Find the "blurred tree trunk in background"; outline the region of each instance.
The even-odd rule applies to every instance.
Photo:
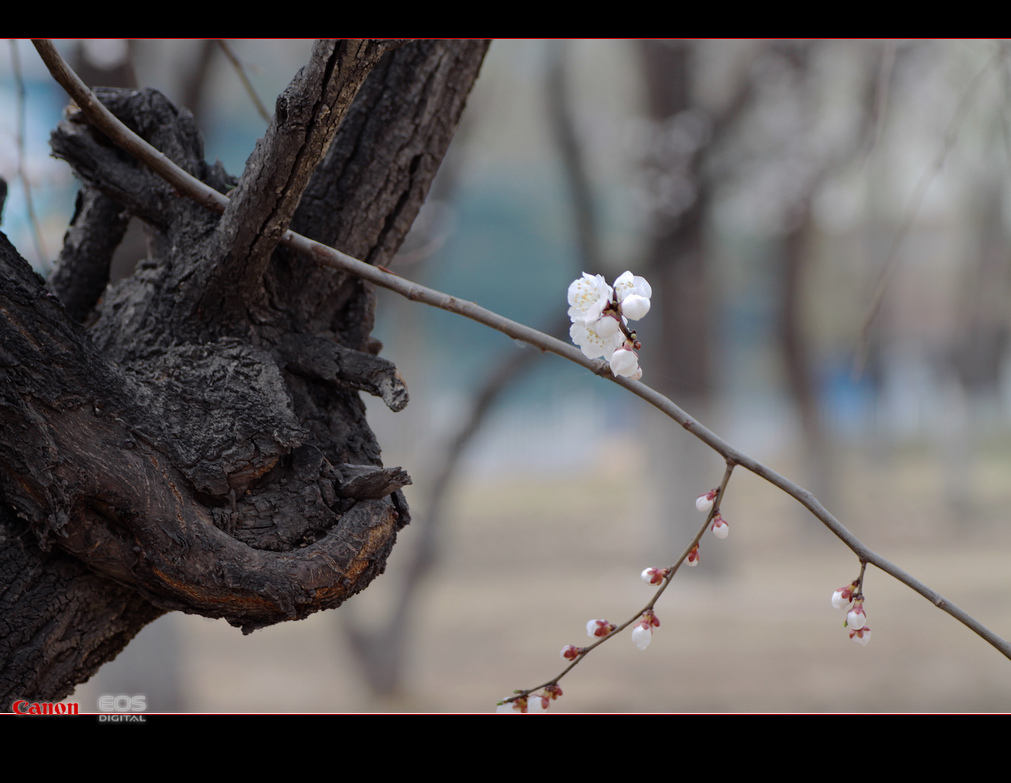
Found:
[[[653,286],[661,333],[651,332],[643,346],[649,356],[647,381],[694,416],[710,422],[714,397],[714,349],[712,275],[713,256],[706,235],[714,183],[701,170],[705,161],[748,104],[751,97],[751,81],[744,76],[736,82],[727,101],[716,110],[701,107],[695,95],[698,43],[686,41],[644,41],[640,45],[651,137],[645,168],[653,208],[649,226],[651,237],[642,273]],[[719,467],[704,450],[664,432],[660,439],[652,439],[653,471],[659,497],[659,514],[667,534],[680,537],[697,523],[694,517],[682,513],[685,497],[694,497],[718,484]]]
[[[641,45],[647,94],[648,117],[655,129],[654,153],[648,163],[655,204],[651,225],[652,239],[642,273],[652,284],[656,301],[663,304],[656,314],[661,317],[660,351],[651,355],[651,383],[691,412],[707,405],[711,397],[711,361],[710,298],[704,233],[709,191],[699,172],[700,154],[705,144],[701,136],[694,145],[688,140],[693,129],[689,112],[695,107],[692,94],[693,43],[685,42],[644,41]],[[687,142],[683,148],[674,141],[682,129]],[[699,134],[707,132],[699,126]]]

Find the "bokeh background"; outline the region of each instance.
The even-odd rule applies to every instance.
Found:
[[[401,275],[566,337],[566,288],[583,270],[612,279],[628,268],[653,284],[653,309],[640,324],[642,378],[743,451],[811,490],[857,537],[1005,637],[1011,635],[1011,200],[1011,70],[1005,43],[990,41],[495,41],[432,194],[393,268]],[[380,580],[341,609],[245,636],[223,622],[172,613],[146,628],[121,656],[70,697],[87,711],[102,694],[146,694],[149,712],[493,712],[497,699],[552,678],[562,667],[561,646],[584,644],[587,619],[627,620],[650,598],[639,571],[673,562],[702,522],[693,499],[721,480],[722,459],[638,398],[556,357],[542,354],[468,321],[380,292],[376,334],[410,386],[411,404],[398,415],[368,401],[387,465],[404,465],[415,481],[406,491],[414,515]],[[601,647],[566,678],[552,712],[761,711],[1008,711],[1011,707],[1011,662],[922,598],[871,567],[864,583],[873,641],[864,648],[849,641],[830,594],[859,575],[857,558],[792,499],[738,468],[721,507],[732,531],[727,539],[703,538],[700,567],[682,570],[656,607],[662,624],[644,653],[623,637]],[[308,56],[310,41],[59,41],[60,48],[91,84],[152,86],[193,111],[205,134],[207,155],[237,174],[265,125],[230,56],[267,108]],[[44,275],[72,215],[75,185],[65,165],[48,157],[47,138],[66,101],[27,41],[10,41],[0,58],[0,173],[10,186],[0,228]],[[126,275],[144,248],[128,241],[118,263]]]

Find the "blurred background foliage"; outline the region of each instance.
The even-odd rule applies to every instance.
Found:
[[[512,41],[495,41],[433,192],[393,267],[399,274],[567,338],[565,288],[582,270],[612,278],[629,268],[653,284],[653,310],[639,325],[643,378],[735,445],[811,490],[860,538],[1005,636],[1009,634],[1011,355],[1008,339],[1011,282],[1011,72],[1005,43],[990,41]],[[561,666],[557,650],[578,640],[591,616],[623,621],[647,601],[639,570],[672,562],[700,523],[693,498],[719,482],[722,460],[653,410],[609,383],[458,317],[381,293],[375,331],[411,389],[411,404],[399,415],[367,402],[387,463],[403,465],[415,480],[408,492],[414,515],[382,580],[339,611],[245,637],[218,622],[174,615],[161,619],[74,697],[84,707],[100,693],[146,693],[150,711],[491,711],[497,699],[550,678]],[[656,608],[662,624],[646,654],[617,639],[576,668],[552,711],[1006,710],[1011,693],[1010,663],[923,600],[871,571],[865,589],[874,642],[862,649],[848,641],[828,598],[857,575],[858,562],[793,501],[738,470],[722,507],[732,531],[728,541],[703,540],[701,566],[681,575]],[[265,125],[227,54],[235,56],[266,109],[309,55],[306,41],[144,41],[58,41],[88,83],[151,86],[193,111],[205,135],[207,156],[237,175]],[[64,164],[48,157],[47,138],[66,101],[25,40],[0,59],[0,173],[10,186],[1,229],[44,275],[71,217],[76,186]],[[137,238],[120,249],[123,275],[146,250]],[[27,181],[39,231],[28,215]]]

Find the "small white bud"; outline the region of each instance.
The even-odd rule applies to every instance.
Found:
[[[626,297],[621,303],[621,311],[624,316],[632,320],[638,320],[642,318],[649,312],[650,306],[650,302],[648,298],[633,294]]]
[[[629,350],[625,348],[618,348],[613,354],[610,360],[610,367],[614,375],[631,376],[638,372],[641,378],[641,371],[638,365],[638,358],[634,351]]]
[[[632,632],[632,639],[637,648],[644,651],[649,645],[652,639],[652,628],[639,623],[635,627]]]

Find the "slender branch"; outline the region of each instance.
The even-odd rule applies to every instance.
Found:
[[[235,70],[246,91],[262,119],[268,124],[271,120],[271,115],[266,109],[256,92],[246,73],[246,69],[242,64],[237,56],[225,40],[218,40],[216,42]]]
[[[707,514],[704,522],[695,536],[675,562],[662,570],[663,575],[662,582],[647,604],[627,620],[611,629],[607,634],[588,646],[578,649],[577,654],[570,664],[552,679],[531,688],[514,691],[515,695],[502,700],[499,704],[511,703],[528,697],[539,690],[553,688],[573,669],[585,660],[590,652],[616,636],[621,631],[636,623],[647,614],[652,615],[656,603],[671,583],[676,572],[697,546],[714,518],[719,512],[719,502],[723,498],[732,473],[735,466],[733,462],[728,460],[723,478],[716,492],[715,502]]]
[[[658,409],[727,460],[746,469],[792,496],[806,508],[864,562],[872,564],[921,595],[977,634],[1011,660],[1011,644],[984,626],[964,611],[865,545],[828,512],[813,494],[735,448],[684,411],[668,398],[640,382],[613,375],[605,362],[586,358],[578,348],[506,318],[475,304],[411,282],[383,268],[372,266],[341,252],[288,230],[283,235],[283,243],[322,264],[349,272],[410,299],[463,316],[548,352],[552,352],[620,385]],[[185,195],[220,213],[227,204],[228,199],[179,169],[166,157],[131,132],[106,110],[63,60],[49,41],[35,41],[36,46],[54,77],[68,92],[91,122],[118,144],[124,139],[123,146]]]
[[[177,166],[166,156],[146,142],[117,119],[96,97],[65,61],[51,41],[43,39],[33,39],[33,43],[54,79],[64,88],[91,124],[103,132],[114,143],[141,161],[180,192],[208,209],[220,213],[228,206],[228,198]]]

